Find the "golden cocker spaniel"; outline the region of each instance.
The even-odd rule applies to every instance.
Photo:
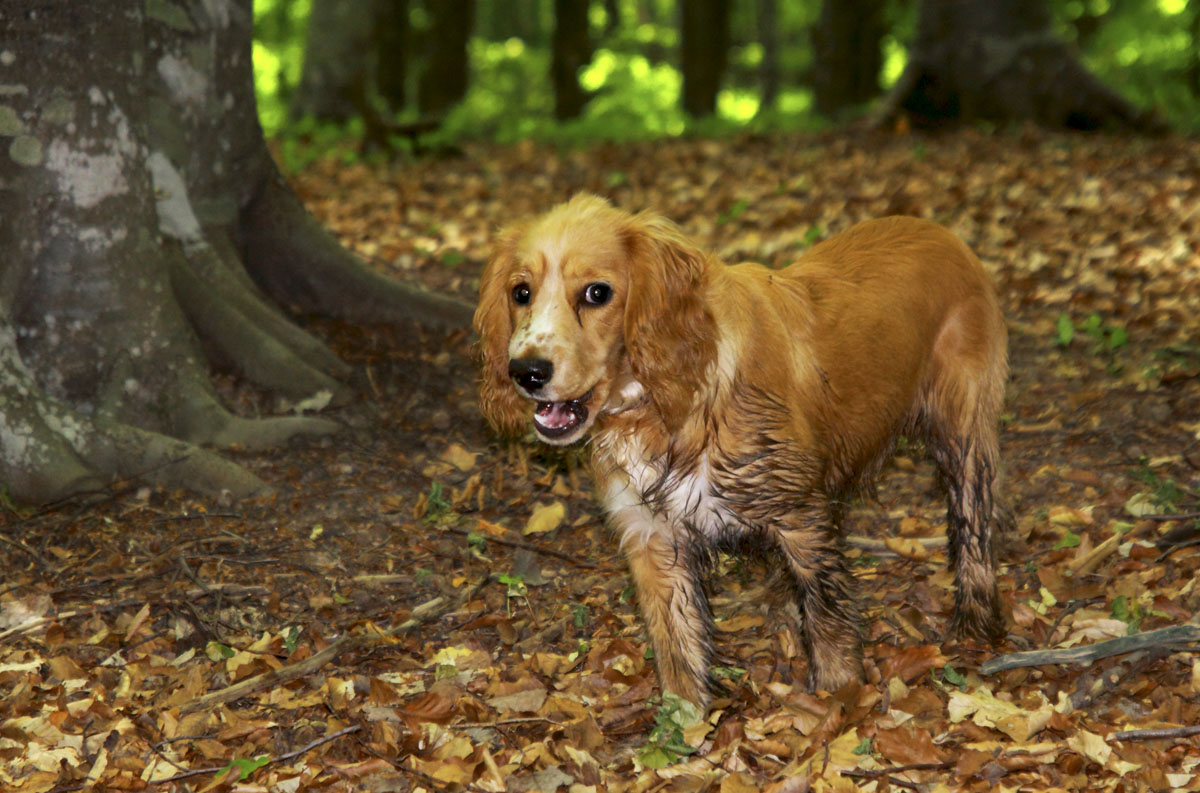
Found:
[[[545,443],[567,445],[588,435],[595,482],[629,563],[663,687],[702,706],[709,701],[712,621],[704,589],[703,570],[714,549],[754,549],[779,562],[802,616],[802,642],[809,656],[809,688],[832,690],[862,677],[860,613],[836,532],[839,508],[858,485],[868,485],[901,434],[921,433],[947,486],[949,553],[956,584],[952,631],[996,641],[1004,632],[993,554],[993,485],[998,463],[996,427],[1007,374],[1006,328],[988,277],[968,247],[940,225],[906,216],[867,221],[813,247],[794,264],[776,271],[754,263],[726,266],[688,240],[674,224],[652,213],[629,214],[592,195],[579,195],[548,213],[500,233],[482,277],[475,327],[481,339],[483,411],[497,430],[519,434],[531,426]]]

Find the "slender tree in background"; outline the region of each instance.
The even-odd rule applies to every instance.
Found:
[[[695,117],[711,116],[715,111],[717,98],[727,61],[729,44],[729,0],[688,0],[680,3],[682,98],[684,111]]]
[[[198,445],[265,447],[299,434],[333,432],[337,423],[308,417],[249,419],[234,415],[221,404],[208,378],[207,353],[262,388],[292,402],[345,400],[348,367],[282,313],[277,305],[364,322],[422,321],[432,326],[457,327],[469,319],[469,306],[385,278],[358,262],[322,230],[284,183],[267,151],[257,119],[251,63],[251,0],[224,3],[116,0],[99,3],[46,3],[39,0],[6,0],[0,7],[0,82],[9,88],[0,98],[0,438],[0,482],[19,501],[41,502],[107,483],[114,476],[143,476],[166,485],[240,496],[263,490],[263,481]]]
[[[811,74],[817,112],[827,117],[836,117],[841,111],[862,105],[880,93],[879,79],[882,62],[881,42],[886,31],[884,0],[857,0],[853,4],[841,0],[824,0],[813,36],[815,66]]]
[[[775,107],[780,89],[781,73],[779,46],[778,15],[778,0],[757,0],[755,8],[758,39],[763,48],[763,56],[760,69],[761,83],[760,112],[770,111]]]
[[[378,55],[377,80],[379,94],[394,112],[404,109],[406,102],[406,86],[408,74],[408,61],[411,47],[410,14],[409,0],[375,0],[380,3],[377,42]]]
[[[469,74],[469,59],[467,47],[473,29],[475,0],[437,0],[426,5],[431,17],[431,26],[426,40],[425,65],[418,84],[418,106],[423,115],[440,116],[460,101],[467,93]]]
[[[589,29],[588,0],[554,0],[555,24],[552,42],[551,74],[555,98],[555,119],[564,120],[578,117],[589,98],[579,82],[579,70],[591,61],[592,53]]]
[[[304,60],[299,86],[293,98],[291,111],[294,118],[310,117],[342,123],[358,115],[371,89],[373,74],[379,61],[378,35],[381,28],[381,13],[389,0],[359,0],[349,3],[338,0],[313,0],[306,37]]]
[[[1029,120],[1048,126],[1080,129],[1121,128],[1151,131],[1161,129],[1163,123],[1152,113],[1141,111],[1103,84],[1082,65],[1074,52],[1053,32],[1046,0],[921,0],[916,37],[907,66],[875,119],[883,122],[902,111],[919,124],[930,125],[973,120]]]

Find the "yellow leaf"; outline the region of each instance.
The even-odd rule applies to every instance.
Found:
[[[955,724],[970,716],[976,725],[998,729],[1017,742],[1024,742],[1045,727],[1054,713],[1053,707],[1043,698],[1043,705],[1035,710],[1028,710],[1012,703],[998,699],[985,687],[971,692],[953,692],[947,707],[950,721]]]
[[[534,509],[523,531],[525,535],[546,533],[557,529],[564,519],[566,514],[565,505],[560,501],[556,501],[547,506],[539,505]]]
[[[464,472],[469,471],[475,467],[477,458],[477,453],[471,452],[458,443],[452,443],[441,455],[441,459]]]
[[[885,539],[885,546],[901,557],[919,561],[927,559],[929,554],[928,549],[915,537],[889,537]]]
[[[1105,765],[1113,751],[1103,737],[1084,729],[1081,729],[1068,738],[1067,745],[1074,751],[1101,766]]]

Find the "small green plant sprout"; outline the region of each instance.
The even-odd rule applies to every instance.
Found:
[[[506,605],[508,617],[512,617],[512,610],[511,603],[513,599],[523,599],[532,614],[532,609],[528,601],[528,588],[523,579],[523,575],[517,574],[512,575],[506,574],[501,574],[498,579],[500,583],[506,586]]]
[[[436,481],[431,483],[429,491],[426,497],[426,503],[425,520],[434,523],[448,516],[452,512],[453,506],[446,498],[442,484]]]
[[[298,626],[292,626],[282,633],[282,639],[286,649],[289,654],[294,653],[297,648],[302,628]]]
[[[711,671],[713,677],[718,679],[739,680],[746,675],[746,670],[742,668],[730,666],[712,666]]]
[[[948,685],[955,686],[961,691],[965,691],[967,687],[966,677],[961,673],[954,669],[950,664],[946,664],[942,669],[942,679]]]
[[[589,612],[586,604],[578,603],[572,607],[573,620],[576,628],[583,628],[587,625]]]
[[[1111,611],[1112,617],[1127,624],[1127,634],[1132,635],[1138,631],[1145,616],[1143,609],[1137,601],[1133,601],[1124,595],[1120,595],[1112,600]]]
[[[744,199],[739,199],[732,204],[728,210],[718,216],[716,221],[717,225],[724,225],[740,217],[749,207],[749,202]]]
[[[694,704],[687,700],[668,692],[663,694],[661,703],[655,715],[655,725],[648,737],[648,742],[637,750],[636,757],[644,767],[658,769],[665,768],[683,757],[693,753],[697,750],[685,741],[684,730],[702,721],[702,714]]]
[[[872,744],[872,737],[864,737],[856,747],[851,750],[852,754],[860,756],[865,756],[871,754]]]
[[[1111,354],[1127,345],[1129,341],[1129,333],[1123,326],[1105,323],[1099,314],[1092,313],[1079,323],[1074,323],[1068,314],[1060,313],[1056,321],[1055,338],[1057,345],[1064,348],[1069,346],[1077,336],[1082,335],[1092,341],[1092,353],[1097,354]]]
[[[826,230],[822,225],[818,224],[810,227],[804,236],[803,243],[805,247],[810,247],[822,239],[826,235]]]

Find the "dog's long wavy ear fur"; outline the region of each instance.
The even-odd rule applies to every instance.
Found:
[[[528,422],[528,403],[519,396],[508,375],[508,346],[512,330],[512,326],[508,303],[510,299],[508,277],[515,260],[517,243],[525,230],[522,226],[506,229],[497,237],[492,254],[481,275],[479,302],[473,318],[473,326],[479,337],[477,348],[481,375],[479,391],[482,411],[489,423],[502,435],[519,435]]]
[[[677,226],[662,217],[647,212],[630,218],[626,234],[630,260],[630,281],[625,313],[625,343],[633,373],[646,389],[670,433],[676,431],[689,414],[698,391],[716,354],[715,323],[703,300],[700,287],[709,256],[687,238]]]

